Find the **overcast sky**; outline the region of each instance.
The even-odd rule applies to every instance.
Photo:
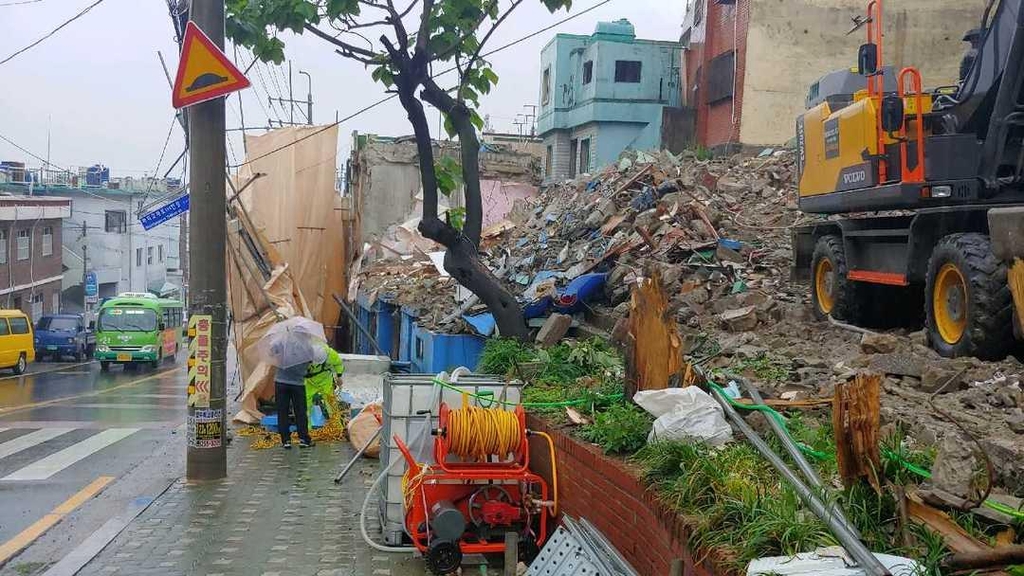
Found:
[[[161,50],[174,77],[177,50],[165,0],[107,0],[42,43],[0,67],[0,133],[35,154],[46,157],[48,126],[51,163],[61,166],[86,166],[101,162],[112,168],[113,175],[153,174],[169,131],[172,135],[159,174],[165,171],[184,147],[180,129],[170,130],[173,117],[169,89],[156,52]],[[678,40],[685,0],[612,0],[606,5],[490,58],[501,79],[496,89],[482,101],[482,109],[497,130],[514,132],[513,119],[538,98],[539,52],[556,32],[590,34],[598,21],[629,18],[642,39]],[[336,110],[342,118],[384,96],[382,88],[360,64],[340,58],[327,43],[308,35],[302,37],[285,35],[286,55],[293,61],[295,98],[304,100],[307,80],[298,71],[308,71],[313,78],[314,122],[333,122]],[[0,60],[42,36],[95,0],[45,0],[9,5],[20,0],[0,0]],[[266,126],[267,118],[288,120],[288,107],[268,106],[267,95],[287,97],[287,66],[266,68],[260,63],[248,75],[254,85],[241,96],[247,126]],[[352,131],[392,135],[412,133],[397,99],[340,125],[339,151],[346,154]],[[489,45],[496,47],[536,31],[566,16],[564,11],[551,16],[538,0],[529,0],[503,24]],[[0,160],[18,160],[37,167],[40,163],[0,139]],[[238,98],[231,96],[227,112],[228,127],[240,127]],[[240,134],[233,135],[228,153],[233,164],[243,156]],[[575,0],[574,13],[595,5],[600,0]],[[240,51],[243,70],[252,55]]]

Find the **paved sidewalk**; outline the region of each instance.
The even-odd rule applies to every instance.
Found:
[[[78,574],[85,576],[120,574],[135,576],[159,575],[248,576],[336,576],[361,575],[419,576],[427,574],[422,561],[407,554],[385,554],[373,550],[364,543],[359,532],[359,509],[379,466],[377,460],[363,460],[355,466],[340,488],[332,482],[337,470],[355,454],[349,443],[321,444],[309,450],[291,449],[252,450],[248,446],[250,439],[237,437],[229,452],[229,479],[204,485],[188,485],[178,480]],[[369,519],[371,536],[380,537],[376,519]]]

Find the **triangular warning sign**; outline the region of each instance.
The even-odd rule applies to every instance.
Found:
[[[251,83],[199,27],[189,20],[186,27],[180,59],[172,96],[173,107],[178,109],[209,100],[249,87]]]

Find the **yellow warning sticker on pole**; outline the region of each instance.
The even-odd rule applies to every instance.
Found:
[[[189,332],[190,336],[188,364],[188,406],[199,408],[210,408],[211,357],[212,349],[212,315],[192,315],[189,320]]]

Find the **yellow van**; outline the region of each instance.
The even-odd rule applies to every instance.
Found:
[[[25,373],[28,363],[35,361],[35,350],[32,324],[27,315],[20,310],[0,310],[0,369],[7,368],[13,369],[14,374],[19,375]]]

